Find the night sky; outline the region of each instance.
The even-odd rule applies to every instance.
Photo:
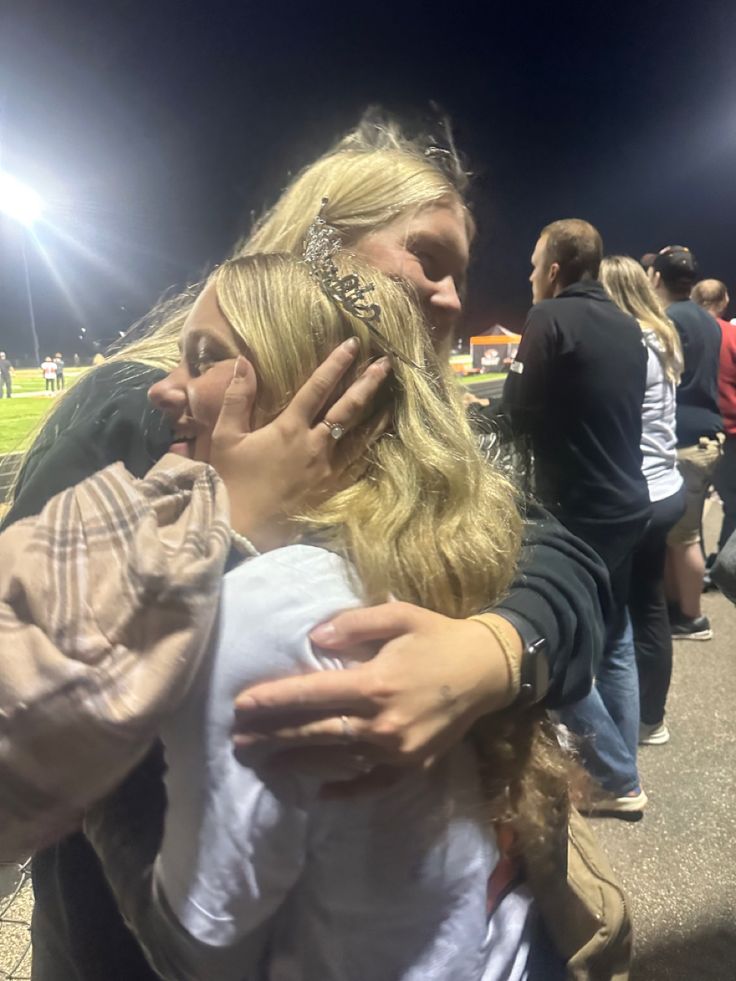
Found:
[[[416,116],[434,99],[448,112],[475,178],[473,198],[479,229],[463,335],[500,321],[517,328],[529,307],[528,259],[540,226],[559,217],[584,217],[600,227],[608,251],[639,255],[671,243],[689,245],[699,258],[702,274],[723,279],[736,290],[736,50],[736,5],[728,0],[561,3],[396,3],[192,2],[188,0],[24,0],[15,10],[4,7],[0,28],[0,166],[37,188],[47,203],[46,219],[27,246],[42,351],[91,353],[77,334],[105,343],[145,312],[162,290],[194,280],[225,254],[255,213],[274,200],[290,175],[323,151],[372,103]],[[0,344],[13,358],[31,352],[18,227],[0,218]]]

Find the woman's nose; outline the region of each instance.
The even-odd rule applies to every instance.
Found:
[[[185,410],[187,403],[186,389],[183,380],[183,372],[181,368],[176,368],[165,377],[151,386],[148,392],[148,398],[154,407],[164,412],[173,418],[177,418]]]
[[[431,301],[433,307],[441,310],[455,319],[459,317],[462,311],[462,303],[452,276],[448,276],[441,280],[438,284]]]

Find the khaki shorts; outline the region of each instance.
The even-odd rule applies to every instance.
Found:
[[[722,454],[723,437],[719,434],[718,438],[701,437],[698,444],[677,450],[678,467],[684,482],[686,509],[684,515],[670,531],[667,540],[670,545],[686,546],[696,544],[700,541],[702,517],[704,505],[716,466]]]

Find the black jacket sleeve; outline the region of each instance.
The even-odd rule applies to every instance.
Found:
[[[546,638],[551,685],[544,704],[553,709],[576,701],[589,692],[605,643],[605,622],[610,602],[610,586],[606,567],[595,551],[576,537],[542,507],[532,502],[528,504],[519,567],[510,592],[494,609],[502,615],[505,609],[523,618],[535,632]],[[514,480],[519,477],[519,460],[528,466],[528,443],[546,403],[550,365],[555,354],[557,342],[554,323],[543,303],[530,311],[517,357],[522,369],[509,373],[505,385],[502,405],[482,413],[500,435],[500,440],[516,448]]]
[[[529,505],[518,570],[509,594],[493,609],[500,614],[506,609],[523,618],[546,639],[550,673],[550,686],[545,703],[550,709],[579,700],[590,690],[595,670],[602,654],[605,640],[604,620],[610,602],[608,572],[597,553],[567,530],[539,505]]]
[[[134,476],[142,477],[169,447],[172,431],[162,414],[151,407],[147,398],[148,387],[165,375],[163,371],[128,362],[112,362],[92,370],[74,386],[53,411],[34,442],[24,462],[17,481],[12,505],[2,524],[4,528],[22,518],[38,514],[52,497],[114,462],[121,461]]]

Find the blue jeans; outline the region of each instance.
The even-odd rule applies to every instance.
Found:
[[[632,627],[628,612],[624,606],[609,630],[609,639],[591,692],[579,702],[560,710],[559,717],[568,728],[582,738],[581,755],[586,768],[607,792],[615,796],[622,796],[640,787],[636,760],[639,722],[639,688]]]
[[[582,738],[581,755],[586,767],[607,793],[620,797],[639,787],[637,752],[639,717],[639,686],[632,627],[627,608],[630,587],[633,553],[643,535],[649,520],[651,508],[633,518],[609,524],[570,518],[561,520],[571,531],[596,550],[606,565],[610,577],[612,604],[606,620],[607,642],[592,690],[584,699],[560,711],[559,717],[568,728]]]

